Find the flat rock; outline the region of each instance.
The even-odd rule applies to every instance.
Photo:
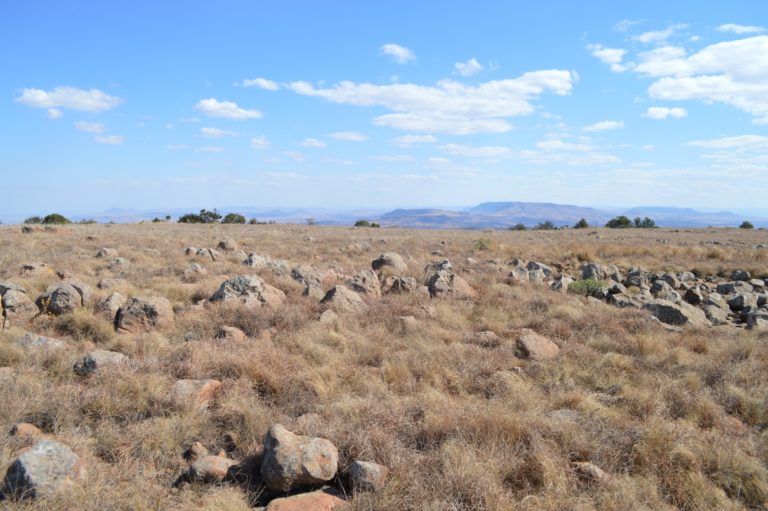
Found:
[[[272,500],[264,511],[329,511],[340,510],[347,507],[347,503],[330,491],[324,490],[310,492]]]
[[[709,326],[711,325],[705,314],[702,310],[684,302],[678,303],[674,303],[664,300],[652,300],[643,305],[650,313],[664,323],[675,326],[691,325],[696,326]]]
[[[517,353],[523,358],[529,358],[535,360],[541,360],[555,358],[560,352],[559,346],[546,337],[535,332],[529,329],[523,329],[518,336],[516,340]]]
[[[63,349],[68,346],[66,342],[62,340],[54,338],[43,336],[30,332],[17,339],[14,344],[24,349],[39,350],[54,350]]]
[[[85,474],[84,462],[66,445],[52,440],[45,439],[40,441],[17,458],[8,469],[4,479],[4,492],[15,497],[33,497],[50,496],[67,484],[75,480],[84,478]]]
[[[105,350],[96,350],[91,352],[75,364],[73,369],[77,375],[86,376],[110,366],[116,366],[127,363],[129,359],[126,355],[118,352]]]

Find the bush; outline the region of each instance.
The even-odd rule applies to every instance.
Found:
[[[623,215],[614,218],[608,221],[605,226],[609,228],[629,228],[633,227],[633,222],[627,217]]]
[[[181,216],[178,220],[179,223],[213,223],[217,222],[222,218],[215,208],[211,211],[201,209],[199,214],[192,214],[192,213]]]
[[[252,225],[256,225],[259,224],[258,220],[255,218],[251,218],[248,222],[248,224]]]
[[[354,226],[357,227],[371,227],[371,223],[367,220],[359,220],[355,222]]]
[[[221,221],[222,224],[246,224],[246,218],[242,215],[235,213],[228,213]]]
[[[568,291],[572,293],[588,296],[592,295],[596,291],[608,287],[608,283],[605,281],[594,279],[582,279],[572,282],[568,287]]]
[[[656,226],[655,221],[648,217],[641,219],[640,217],[636,217],[634,220],[635,227],[640,228],[655,228]]]
[[[55,214],[50,214],[44,217],[41,223],[48,225],[59,225],[70,224],[71,222],[69,219],[60,214],[54,213]]]
[[[36,216],[31,216],[24,220],[23,224],[41,224],[43,221],[42,217]]]
[[[573,229],[579,229],[590,228],[589,224],[586,219],[582,218],[574,225]]]
[[[554,230],[557,228],[556,227],[553,222],[549,221],[545,221],[538,224],[535,228],[537,230]]]
[[[739,227],[741,229],[754,229],[754,225],[750,222],[745,220]]]
[[[82,219],[77,223],[79,224],[86,225],[95,224],[98,222],[94,219]]]
[[[527,228],[523,223],[518,223],[513,226],[509,227],[510,230],[524,231],[528,229]]]

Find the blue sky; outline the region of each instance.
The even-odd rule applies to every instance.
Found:
[[[0,216],[61,211],[98,211],[108,208],[294,207],[375,208],[468,205],[494,200],[544,201],[597,206],[659,205],[710,208],[765,208],[768,182],[768,14],[764,2],[565,2],[308,2],[223,1],[219,2],[69,2],[5,0],[0,6],[0,172],[3,190]]]

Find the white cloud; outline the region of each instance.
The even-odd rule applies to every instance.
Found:
[[[445,144],[437,147],[437,149],[448,153],[454,155],[477,158],[496,158],[506,156],[510,156],[513,154],[510,148],[501,146],[482,146],[476,147],[457,144]]]
[[[439,139],[431,135],[402,135],[404,136],[395,137],[392,142],[402,147],[409,147],[416,144],[420,144],[433,143]]]
[[[645,44],[663,42],[673,35],[676,31],[684,29],[689,26],[685,24],[675,24],[677,25],[672,25],[663,30],[657,31],[649,31],[633,37],[633,39]]]
[[[229,136],[237,136],[238,132],[209,127],[204,127],[200,130],[203,137],[210,138],[221,138]]]
[[[100,144],[114,145],[118,145],[122,144],[124,140],[124,136],[114,135],[107,135],[109,136],[102,135],[98,135],[94,137],[95,141]]]
[[[92,133],[102,133],[106,130],[103,124],[97,122],[93,122],[79,121],[74,124],[75,128],[80,131]]]
[[[51,119],[57,119],[62,118],[63,114],[60,110],[53,108],[49,108],[47,111],[48,117]]]
[[[276,91],[280,89],[279,85],[275,82],[264,78],[256,78],[252,79],[246,79],[239,83],[244,87],[257,87],[265,90]]]
[[[381,46],[379,50],[379,54],[390,56],[395,63],[404,64],[409,62],[415,60],[416,56],[413,51],[406,47],[392,43],[388,43]]]
[[[319,148],[323,148],[327,146],[327,144],[326,143],[314,138],[305,138],[301,143],[302,146],[308,147]]]
[[[765,31],[765,28],[757,26],[748,26],[736,24],[723,24],[716,29],[719,31],[726,32],[730,32],[738,34],[743,34],[756,33]]]
[[[467,77],[472,76],[481,71],[483,67],[475,58],[471,58],[465,62],[458,62],[454,64],[455,70],[461,75]]]
[[[109,110],[120,104],[124,100],[109,95],[97,89],[85,90],[72,87],[58,87],[49,92],[40,89],[26,88],[22,90],[22,95],[16,98],[15,102],[38,108],[62,108],[92,112],[97,112]]]
[[[649,107],[645,113],[641,116],[657,120],[662,120],[669,117],[674,118],[682,118],[687,117],[688,113],[684,108],[678,107]]]
[[[453,134],[498,133],[509,131],[513,128],[505,118],[531,114],[534,110],[531,101],[547,91],[563,96],[569,94],[577,78],[574,72],[560,70],[545,70],[526,73],[515,79],[496,80],[469,86],[450,80],[439,81],[434,87],[403,83],[384,85],[346,81],[332,87],[318,89],[306,82],[294,82],[287,85],[289,89],[301,95],[317,97],[336,103],[360,106],[382,106],[394,112],[374,118],[374,124],[413,131],[449,133]]]
[[[257,149],[264,149],[269,148],[271,144],[269,140],[264,136],[255,137],[251,138],[250,143],[251,147]]]
[[[220,146],[206,146],[195,149],[196,152],[211,153],[216,153],[223,152],[224,148]]]
[[[541,141],[536,144],[537,148],[546,151],[589,151],[593,149],[593,147],[587,144],[565,142],[559,139]]]
[[[338,140],[358,142],[362,142],[368,140],[369,138],[368,136],[360,133],[354,132],[334,132],[326,135],[329,137]]]
[[[302,153],[294,151],[285,151],[281,154],[283,154],[294,160],[296,162],[303,162],[304,160],[304,156]]]
[[[768,136],[752,135],[742,135],[738,136],[724,137],[712,139],[695,141],[689,143],[689,145],[694,146],[713,149],[753,150],[768,150]]]
[[[234,120],[239,120],[260,118],[264,115],[257,110],[249,110],[239,107],[236,103],[229,101],[219,101],[214,98],[208,98],[198,102],[195,108],[209,116],[229,119]]]
[[[590,44],[586,47],[590,52],[591,54],[597,58],[603,63],[609,65],[612,71],[617,72],[623,72],[630,68],[629,64],[622,64],[622,61],[627,51],[623,49],[605,47],[599,44]]]
[[[633,26],[643,22],[639,20],[633,20],[625,19],[615,24],[612,28],[613,31],[622,32],[626,32]]]
[[[646,152],[651,152],[655,150],[655,146],[652,144],[647,144],[642,146],[641,145],[641,150],[645,151]]]
[[[371,160],[391,162],[399,162],[412,161],[413,157],[409,155],[382,155],[374,156],[370,157]]]
[[[624,121],[602,121],[582,128],[582,131],[589,132],[595,132],[609,130],[624,128]]]

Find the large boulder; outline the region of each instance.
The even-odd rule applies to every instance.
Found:
[[[37,309],[34,304],[23,290],[13,289],[8,289],[2,296],[1,302],[2,316],[0,323],[6,322],[11,323],[31,318],[36,313]]]
[[[358,273],[346,282],[347,287],[354,291],[364,295],[376,298],[381,297],[381,289],[377,275],[371,270],[365,270]]]
[[[261,475],[265,484],[269,489],[277,491],[287,491],[300,486],[323,483],[332,479],[337,472],[338,458],[338,452],[335,446],[327,439],[297,435],[289,431],[280,424],[276,424],[271,427],[264,440],[263,447],[263,456],[261,466]]]
[[[50,496],[67,484],[85,476],[85,466],[81,459],[65,444],[53,440],[43,439],[19,456],[7,470],[4,480],[4,493],[10,496],[19,497],[34,497]]]
[[[357,311],[363,309],[366,305],[365,303],[359,294],[341,285],[337,285],[330,289],[325,295],[321,302],[330,306],[340,312],[347,311]]]
[[[374,271],[379,271],[384,275],[402,275],[408,271],[408,268],[402,256],[394,252],[387,252],[372,261],[371,266]]]
[[[291,277],[296,281],[306,286],[313,285],[319,287],[323,280],[323,274],[319,269],[312,265],[301,265],[291,269]]]
[[[232,252],[237,251],[239,247],[235,240],[231,238],[227,238],[218,242],[217,248],[225,252]]]
[[[275,499],[270,502],[264,511],[339,511],[343,508],[348,508],[347,503],[333,492],[326,489]]]
[[[73,281],[62,282],[48,288],[46,292],[40,295],[35,302],[42,314],[50,314],[56,316],[72,312],[78,308],[88,304],[90,298],[91,292],[89,288],[81,283]]]
[[[248,307],[264,307],[277,308],[283,305],[286,296],[282,291],[265,283],[260,277],[253,275],[241,275],[227,280],[221,284],[219,288],[210,298],[210,302],[223,301],[236,301]]]
[[[172,385],[170,398],[175,407],[182,410],[187,410],[206,409],[223,385],[220,381],[213,379],[198,380],[186,379],[182,379],[177,381]]]
[[[387,467],[375,463],[356,460],[349,466],[349,477],[351,486],[354,491],[376,491],[382,489],[386,481],[388,473]]]
[[[702,310],[685,302],[675,303],[665,300],[660,300],[652,300],[644,304],[644,308],[650,311],[650,313],[664,323],[676,326],[688,325],[699,326],[710,326],[711,324]]]
[[[582,267],[581,279],[606,280],[613,280],[621,283],[622,279],[621,273],[615,265],[611,265],[596,263],[588,263]]]
[[[57,350],[67,348],[68,346],[66,342],[62,340],[54,338],[43,336],[30,332],[18,338],[14,343],[17,346],[26,350]]]
[[[121,294],[115,292],[97,302],[95,309],[97,313],[111,320],[114,320],[120,308],[125,304],[126,300]]]
[[[461,277],[450,271],[437,271],[428,278],[426,283],[431,297],[444,297],[448,296],[463,297],[473,297],[477,296],[476,291]]]
[[[90,353],[77,362],[74,366],[74,372],[81,376],[87,376],[98,371],[110,366],[117,366],[128,362],[128,357],[122,353],[105,350],[95,350]]]
[[[411,293],[417,291],[419,287],[419,283],[415,278],[411,277],[391,276],[384,278],[382,285],[382,293],[386,294],[391,293]]]
[[[134,297],[125,302],[118,310],[115,319],[115,324],[118,331],[132,333],[138,333],[148,331],[156,328],[160,329],[169,328],[174,324],[174,313],[170,302],[165,297]]]
[[[535,360],[542,360],[556,357],[560,351],[559,346],[546,337],[535,332],[529,329],[523,329],[517,337],[516,342],[517,354],[522,358],[527,358]]]

